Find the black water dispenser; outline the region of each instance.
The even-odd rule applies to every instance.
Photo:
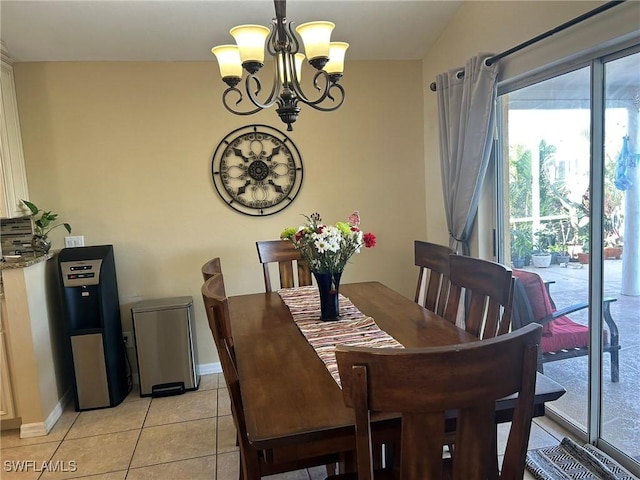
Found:
[[[59,252],[58,261],[63,311],[67,327],[68,345],[72,360],[75,403],[77,411],[88,410],[116,406],[125,398],[129,390],[129,384],[127,376],[126,354],[123,340],[113,247],[112,245],[65,248]]]

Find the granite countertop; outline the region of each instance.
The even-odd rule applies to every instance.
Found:
[[[4,261],[0,263],[0,270],[10,269],[25,268],[50,259],[55,255],[55,252],[50,252],[46,254],[34,254],[36,253],[22,255],[18,257],[4,257],[3,259]]]

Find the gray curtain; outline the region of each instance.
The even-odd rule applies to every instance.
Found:
[[[487,168],[491,151],[495,120],[496,89],[498,70],[497,62],[488,67],[484,61],[492,55],[484,54],[469,59],[463,69],[458,68],[436,76],[439,117],[441,168],[447,222],[450,238],[450,247],[466,255],[469,255],[469,241],[474,225],[481,188]]]

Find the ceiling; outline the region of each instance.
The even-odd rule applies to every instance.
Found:
[[[234,39],[227,33],[232,26],[249,23],[269,25],[275,14],[273,2],[269,0],[233,1],[211,0],[0,0],[0,35],[11,57],[18,62],[45,61],[214,61],[210,50],[213,45],[232,43]],[[331,39],[350,42],[346,60],[414,60],[422,58],[454,15],[462,1],[409,0],[290,0],[287,4],[287,18],[296,24],[314,20],[329,20],[337,24]]]

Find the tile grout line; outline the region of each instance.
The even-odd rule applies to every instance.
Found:
[[[144,418],[139,429],[138,435],[127,466],[125,475],[123,480],[127,480],[126,479],[129,475],[131,467],[132,461],[135,455],[137,447],[138,447],[143,429],[148,416],[153,401],[153,397],[148,405]]]
[[[70,425],[60,440],[57,447],[55,449],[52,453],[48,460],[51,461],[62,446],[62,445],[72,428],[78,420],[81,412],[77,412],[78,414]],[[45,473],[43,470],[37,478],[37,480],[41,480]],[[74,409],[75,411],[75,406]]]

